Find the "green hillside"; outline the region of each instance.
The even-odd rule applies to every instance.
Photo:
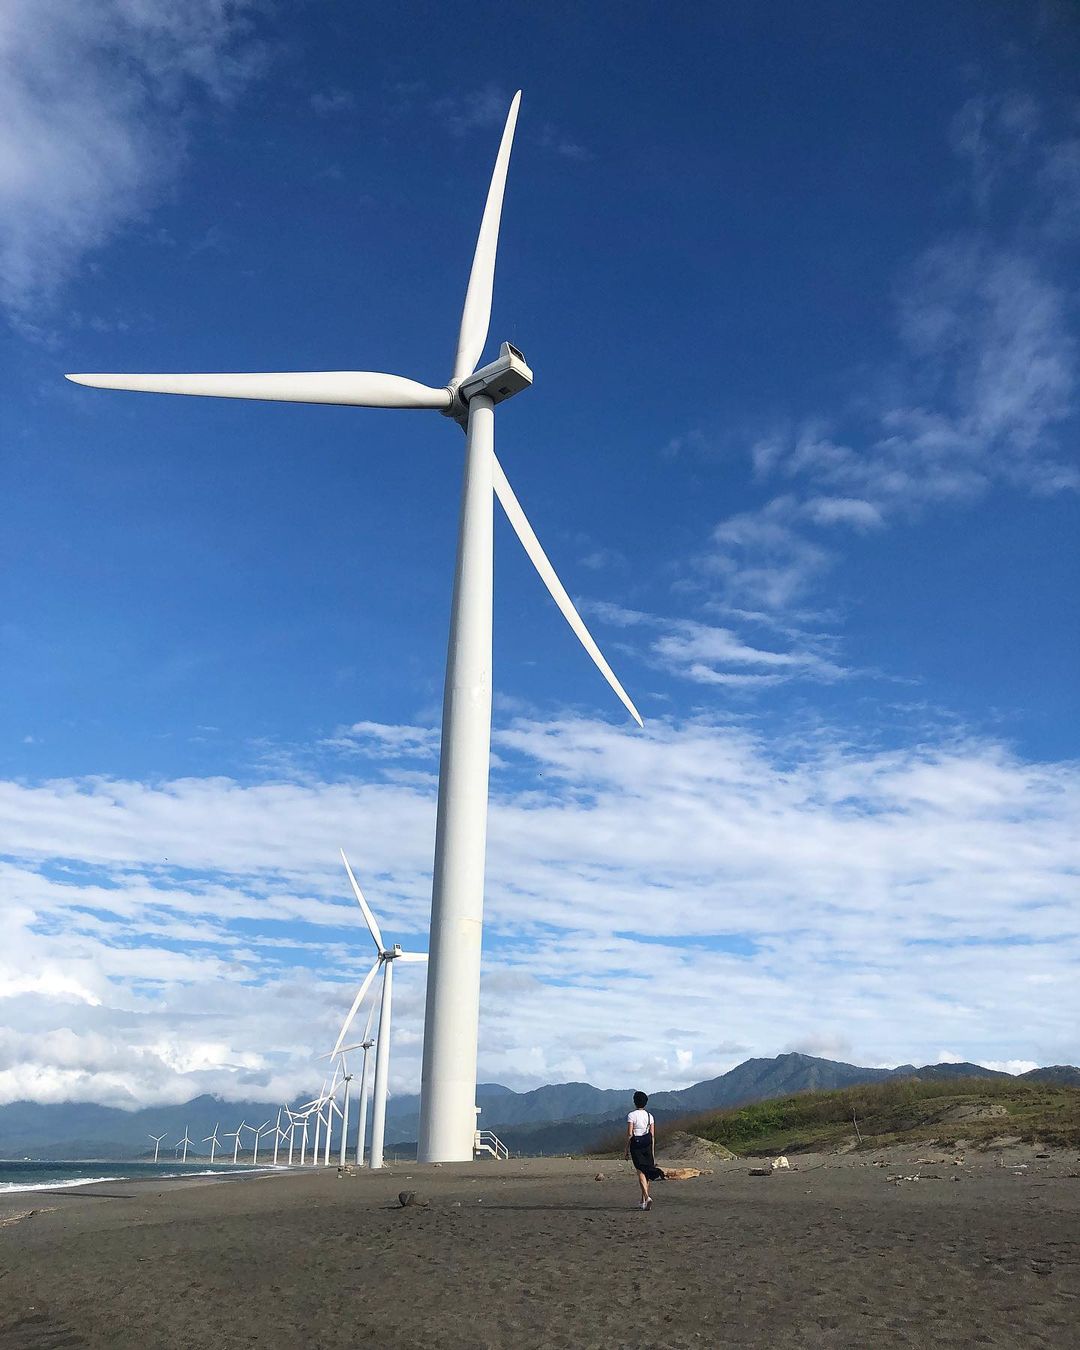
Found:
[[[1003,1137],[1054,1146],[1080,1147],[1080,1089],[1006,1079],[923,1080],[905,1079],[828,1091],[799,1093],[722,1111],[706,1112],[658,1126],[658,1153],[662,1154],[665,1134],[680,1131],[721,1144],[742,1155],[830,1151],[857,1141],[855,1121],[865,1149],[881,1148],[891,1144],[934,1142],[947,1147],[960,1139],[977,1148]],[[611,1151],[616,1141],[607,1140],[604,1151]]]

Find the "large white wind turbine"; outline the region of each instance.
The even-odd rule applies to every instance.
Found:
[[[494,453],[494,407],[530,386],[533,375],[519,350],[504,342],[497,359],[477,369],[487,343],[503,197],[521,93],[512,101],[495,163],[472,264],[451,377],[444,387],[432,387],[397,375],[352,371],[228,374],[71,375],[75,382],[105,388],[236,398],[435,410],[458,422],[468,433],[444,693],[422,1081],[419,1157],[423,1161],[467,1160],[473,1156],[481,949],[491,715],[493,494],[497,496],[527,553],[567,621],[621,701],[640,726],[641,717],[594,642],[541,547]]]
[[[154,1164],[158,1162],[160,1143],[166,1137],[166,1133],[159,1136],[155,1136],[151,1135],[147,1135],[155,1142]]]
[[[397,944],[387,948],[377,922],[357,882],[345,853],[341,849],[341,856],[353,890],[376,948],[376,960],[359,988],[342,1026],[331,1056],[339,1054],[352,1022],[381,968],[383,979],[381,1003],[377,1036],[370,1161],[371,1168],[382,1168],[386,1106],[388,1095],[388,1077],[392,1006],[393,964],[399,960],[408,963],[427,961],[427,954],[406,952]]]

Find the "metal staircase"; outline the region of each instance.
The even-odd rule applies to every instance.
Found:
[[[474,1155],[486,1152],[497,1160],[506,1160],[509,1156],[509,1151],[507,1147],[493,1132],[477,1130],[474,1135]]]

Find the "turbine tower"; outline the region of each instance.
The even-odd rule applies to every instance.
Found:
[[[383,1150],[388,1084],[389,1054],[391,1025],[393,965],[398,960],[408,963],[427,961],[427,954],[406,952],[397,944],[387,948],[378,924],[357,882],[345,853],[341,849],[341,856],[356,898],[360,906],[376,949],[376,960],[361,985],[347,1014],[330,1057],[339,1056],[348,1030],[369,989],[381,969],[383,977],[383,984],[377,1038],[370,1162],[370,1168],[377,1169],[383,1167]]]
[[[248,399],[435,410],[459,423],[466,431],[466,451],[444,693],[421,1096],[419,1161],[471,1160],[473,1152],[491,716],[493,543],[492,495],[497,495],[516,534],[565,618],[618,697],[640,726],[641,717],[587,630],[538,541],[494,453],[494,408],[531,385],[533,376],[520,351],[504,341],[497,359],[479,368],[488,337],[502,204],[521,91],[512,100],[499,148],[474,253],[451,378],[440,388],[392,374],[350,371],[226,374],[69,375],[74,382],[103,388]]]

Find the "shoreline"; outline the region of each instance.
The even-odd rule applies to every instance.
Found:
[[[236,1180],[270,1174],[274,1175],[295,1169],[284,1167],[249,1167],[244,1168],[204,1170],[169,1173],[159,1173],[143,1176],[121,1173],[100,1175],[83,1179],[75,1178],[54,1181],[18,1183],[0,1183],[0,1217],[7,1199],[36,1194],[56,1194],[76,1189],[92,1188],[101,1184],[143,1186],[153,1183],[177,1182],[183,1184],[198,1182],[213,1183],[220,1180]]]

